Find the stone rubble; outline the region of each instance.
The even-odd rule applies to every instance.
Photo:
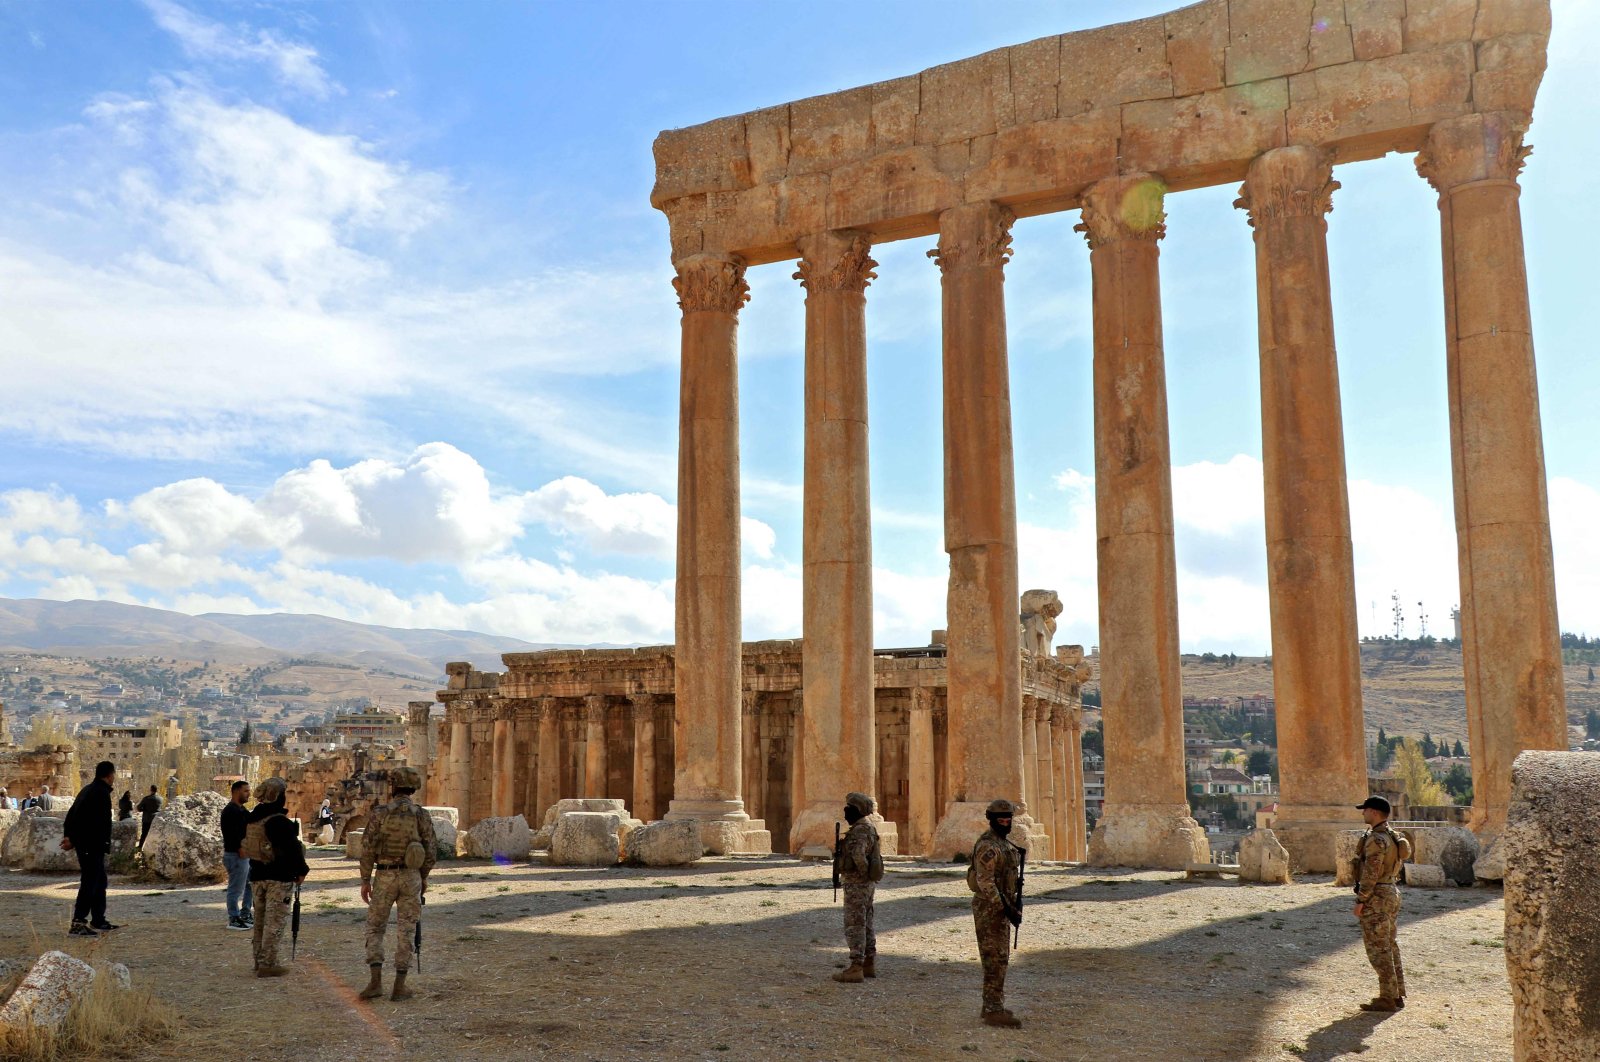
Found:
[[[156,815],[142,850],[144,866],[151,872],[165,880],[190,883],[219,882],[225,878],[221,837],[220,814],[228,800],[216,792],[202,791],[170,799]]]
[[[518,862],[527,860],[532,850],[532,831],[521,814],[510,817],[492,817],[481,820],[468,830],[461,845],[463,854],[468,858],[503,860]]]

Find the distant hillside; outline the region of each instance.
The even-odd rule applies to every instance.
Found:
[[[137,656],[220,657],[254,661],[273,654],[301,657],[312,656],[433,679],[442,673],[444,663],[463,659],[484,670],[502,670],[500,654],[559,647],[552,643],[537,643],[467,631],[395,628],[363,624],[323,616],[280,613],[260,615],[208,614],[200,616],[106,601],[0,600],[0,648],[39,651],[79,657]]]

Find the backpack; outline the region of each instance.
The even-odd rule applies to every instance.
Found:
[[[426,857],[417,818],[420,811],[413,803],[406,808],[411,814],[401,813],[403,809],[391,804],[379,820],[376,836],[364,842],[364,847],[370,844],[375,862],[402,864],[408,869],[419,869]]]
[[[975,894],[979,891],[978,889],[976,859],[977,844],[975,843],[970,857],[969,857],[966,875],[966,884],[970,891]]]
[[[884,875],[884,865],[881,853],[881,848],[875,839],[869,855],[867,876],[869,881],[874,883],[882,881]]]
[[[275,852],[266,832],[266,824],[275,818],[286,817],[283,813],[276,813],[262,819],[249,822],[240,849],[240,855],[253,861],[268,864],[275,862]]]

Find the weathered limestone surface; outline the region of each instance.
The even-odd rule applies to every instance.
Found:
[[[661,821],[642,826],[629,832],[623,843],[625,862],[631,865],[648,866],[674,866],[691,864],[701,858],[702,848],[698,824],[688,820],[678,821]]]
[[[20,818],[21,812],[14,809],[0,809],[0,848],[3,848],[4,840],[7,834]]]
[[[1506,849],[1499,836],[1495,835],[1481,844],[1480,853],[1473,866],[1474,879],[1486,882],[1500,882],[1506,877],[1507,857]]]
[[[612,812],[624,818],[628,817],[623,799],[615,798],[563,798],[546,808],[541,825],[547,828],[554,828],[562,815],[578,812]]]
[[[1365,830],[1348,830],[1339,832],[1335,838],[1335,884],[1341,886],[1352,886],[1357,883],[1354,865],[1360,841]]]
[[[1192,863],[1210,863],[1210,845],[1205,833],[1189,815],[1187,805],[1176,808],[1165,806],[1156,807],[1122,806],[1113,818],[1108,803],[1108,814],[1098,822],[1088,841],[1088,862],[1092,867],[1133,866],[1182,869]]]
[[[879,239],[930,235],[941,212],[963,203],[1001,201],[1023,216],[1070,208],[1087,185],[1115,172],[1158,171],[1177,189],[1237,181],[1261,152],[1295,143],[1331,147],[1340,163],[1417,149],[1429,124],[1477,111],[1529,111],[1544,68],[1550,16],[1548,0],[1397,0],[1342,4],[1297,0],[1206,0],[1152,18],[1022,43],[903,77],[664,132],[655,141],[657,178],[651,201],[669,215],[674,258],[707,251],[738,252],[750,265],[793,258],[795,241],[822,230],[860,229]]]
[[[17,822],[7,834],[0,848],[0,858],[5,864],[36,872],[57,873],[77,872],[78,865],[75,853],[61,850],[59,844],[62,838],[64,817],[57,815],[50,815],[36,808],[21,813]]]
[[[1278,884],[1287,884],[1291,883],[1289,851],[1277,840],[1273,830],[1268,829],[1258,829],[1242,838],[1239,847],[1240,880]]]
[[[225,797],[209,790],[170,799],[155,817],[143,848],[144,865],[158,876],[167,880],[187,882],[209,882],[222,880],[225,876],[219,815],[227,802]]]
[[[1442,867],[1435,864],[1426,864],[1409,862],[1404,865],[1403,872],[1404,884],[1411,887],[1424,888],[1442,888],[1450,883]]]
[[[361,856],[361,851],[364,835],[364,830],[352,830],[346,832],[345,841],[345,859],[359,860]]]
[[[52,1030],[60,1026],[76,1001],[87,991],[95,975],[94,969],[87,963],[59,951],[50,951],[42,955],[0,1011],[0,1030],[17,1031],[33,1028]]]
[[[431,820],[435,831],[436,843],[439,858],[454,859],[458,854],[459,812],[457,808],[449,807],[430,806],[424,808]]]
[[[1515,1057],[1520,1062],[1587,1062],[1600,1057],[1600,753],[1525,752],[1515,760],[1508,824],[1501,840],[1505,848],[1505,953],[1514,1002]]]
[[[592,866],[607,866],[616,864],[621,860],[624,816],[615,812],[601,812],[575,811],[561,814],[553,829],[549,851],[551,863],[557,865]],[[696,823],[685,821],[686,825],[697,829]]]
[[[137,850],[141,822],[138,817],[117,821],[113,825],[109,856],[112,866],[125,865],[131,862]]]
[[[526,860],[532,849],[532,831],[521,814],[509,817],[492,817],[481,820],[468,829],[462,844],[463,854],[469,858],[520,861]]]
[[[1439,865],[1446,876],[1458,885],[1472,885],[1475,877],[1474,866],[1479,854],[1479,839],[1467,828],[1450,826],[1418,829],[1407,832],[1413,844],[1415,863]]]

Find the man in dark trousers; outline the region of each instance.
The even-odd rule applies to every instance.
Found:
[[[250,862],[240,851],[246,832],[250,815],[244,806],[249,796],[249,784],[242,780],[232,783],[229,803],[222,808],[220,824],[222,837],[224,866],[227,876],[226,902],[229,929],[247,930],[253,927],[253,897],[249,882]]]
[[[111,761],[102,761],[95,766],[95,778],[79,792],[64,819],[61,849],[75,851],[80,868],[80,881],[70,931],[71,935],[90,936],[118,928],[106,920],[107,880],[106,859],[110,846],[112,830],[112,797],[116,768]]]
[[[154,817],[160,810],[162,806],[162,800],[157,794],[157,789],[156,785],[151,785],[148,794],[136,805],[142,816],[141,831],[138,846],[141,850],[151,826]]]

